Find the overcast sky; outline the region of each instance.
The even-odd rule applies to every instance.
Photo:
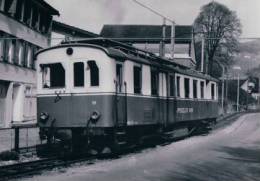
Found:
[[[61,15],[55,18],[57,20],[92,32],[99,33],[104,24],[162,24],[162,19],[130,0],[45,0],[51,5],[59,11]],[[191,25],[199,12],[201,6],[211,1],[212,0],[138,0],[141,2],[160,12],[171,19],[175,20],[176,23],[180,25]],[[226,5],[230,9],[237,12],[238,17],[241,21],[243,28],[243,37],[260,37],[260,0],[214,0]]]

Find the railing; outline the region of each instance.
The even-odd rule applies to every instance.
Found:
[[[17,130],[17,128],[0,128],[0,152],[14,150],[18,146],[18,149],[23,148],[29,148],[37,145],[41,143],[40,139],[39,138],[39,128],[35,127],[19,127],[19,133],[18,140],[16,140],[18,144],[18,145],[15,145],[15,130]]]

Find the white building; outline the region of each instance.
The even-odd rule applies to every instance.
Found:
[[[50,40],[52,20],[52,15],[59,15],[59,12],[52,7],[43,0],[0,0],[0,127],[10,127],[17,124],[35,123],[36,119],[36,99],[35,95],[36,85],[36,75],[34,65],[34,57],[33,59],[34,52],[41,48],[47,48],[50,44]]]

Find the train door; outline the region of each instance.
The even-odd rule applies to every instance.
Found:
[[[127,123],[127,104],[126,83],[123,82],[123,63],[116,63],[116,77],[115,84],[116,94],[115,98],[116,104],[115,102],[116,110],[116,121],[118,126],[125,126]]]
[[[175,75],[172,73],[171,73],[168,75],[167,86],[168,84],[167,88],[168,92],[167,93],[167,118],[166,125],[174,122],[175,118],[174,117],[175,113],[174,115],[175,105],[176,107],[175,102],[176,102],[175,99],[176,92],[175,87]]]
[[[158,107],[159,113],[159,123],[164,125],[166,123],[167,117],[167,110],[166,106],[167,98],[166,100],[167,96],[167,88],[166,83],[167,85],[166,77],[166,73],[162,72],[160,72],[159,75],[159,100],[158,98],[159,102],[157,103],[159,103]]]
[[[70,92],[71,94],[69,104],[70,108],[71,116],[76,127],[77,125],[75,124],[82,125],[87,124],[87,119],[92,100],[92,96],[86,95],[82,95],[87,92],[88,92],[91,86],[92,86],[91,81],[92,76],[90,73],[92,67],[88,66],[87,61],[79,60],[71,62],[70,66],[70,71],[72,71],[71,89]],[[89,81],[85,80],[89,77]],[[88,71],[89,74],[87,74],[87,69]]]

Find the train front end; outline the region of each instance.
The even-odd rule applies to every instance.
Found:
[[[114,84],[113,74],[114,70],[113,60],[107,56],[105,51],[97,47],[82,45],[74,45],[72,46],[64,45],[59,46],[40,51],[37,55],[37,105],[38,125],[40,128],[40,138],[50,143],[59,141],[65,143],[73,143],[76,148],[81,148],[89,143],[90,136],[103,137],[111,130],[114,124],[113,119]]]

